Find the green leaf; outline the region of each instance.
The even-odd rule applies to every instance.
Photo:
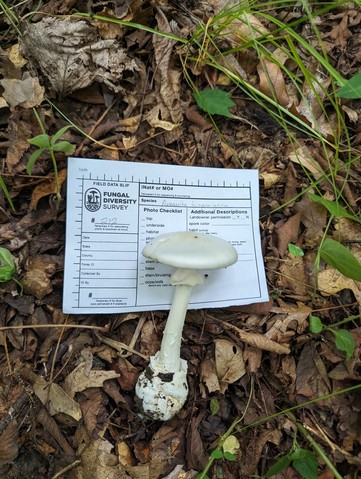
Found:
[[[1,175],[0,176],[0,187],[2,190],[12,210],[15,211],[15,208],[11,197],[6,184],[3,179]]]
[[[304,253],[302,249],[296,245],[292,244],[294,243],[289,243],[288,245],[288,249],[291,255],[296,257],[300,257],[304,256]]]
[[[210,410],[212,415],[216,415],[219,412],[220,408],[220,404],[218,400],[214,398],[210,400]]]
[[[335,343],[337,348],[341,351],[345,352],[346,354],[346,359],[349,360],[353,356],[355,349],[356,346],[354,336],[348,330],[342,329],[338,329],[340,330],[332,330],[335,336]]]
[[[26,168],[28,174],[30,175],[32,172],[34,165],[37,160],[43,153],[46,149],[44,149],[42,148],[35,151],[29,158]]]
[[[331,201],[317,195],[309,193],[309,196],[313,201],[318,203],[324,206],[329,212],[332,216],[337,218],[344,217],[358,222],[360,224],[361,220],[357,217],[349,213],[337,202]]]
[[[214,450],[213,450],[211,454],[211,458],[216,459],[222,459],[223,457],[223,452],[218,448]]]
[[[229,98],[230,94],[219,89],[206,89],[193,94],[198,106],[204,111],[211,115],[215,114],[227,117],[231,117],[231,114],[228,109],[232,107],[236,104]]]
[[[268,471],[266,473],[264,477],[267,478],[271,477],[279,473],[290,465],[291,461],[291,457],[287,454],[279,459],[276,463],[272,465]]]
[[[316,316],[312,316],[312,314],[309,319],[309,324],[310,330],[311,332],[316,334],[321,332],[323,330],[324,326],[320,318]]]
[[[292,465],[300,474],[303,478],[308,479],[318,479],[318,468],[317,459],[314,453],[311,451],[300,449],[297,454],[297,456],[293,460]]]
[[[236,461],[237,457],[236,455],[229,452],[224,452],[224,458],[229,461]]]
[[[75,146],[70,143],[70,142],[64,140],[57,143],[53,146],[53,150],[56,151],[60,151],[68,154],[72,154],[75,150]]]
[[[59,139],[63,136],[65,132],[71,128],[72,128],[72,125],[67,125],[56,132],[53,136],[51,140],[51,144],[53,145],[58,142]]]
[[[361,265],[349,249],[342,245],[338,242],[330,238],[326,238],[321,247],[320,254],[321,258],[328,264],[336,269],[345,276],[357,281],[361,281]]]
[[[37,146],[35,147],[46,149],[50,147],[51,146],[49,136],[46,134],[41,134],[39,135],[34,137],[30,139],[28,139],[28,142],[32,145]]]
[[[361,71],[360,71],[351,78],[341,87],[337,93],[337,96],[343,98],[353,99],[357,99],[361,98]]]
[[[238,440],[234,435],[229,435],[231,436],[227,437],[223,443],[222,448],[225,454],[227,451],[228,453],[233,454],[240,448],[240,444]]]
[[[11,280],[16,268],[15,265],[14,258],[10,252],[6,248],[0,247],[0,282],[5,282]]]

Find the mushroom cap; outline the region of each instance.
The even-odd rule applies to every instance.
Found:
[[[155,238],[144,247],[142,254],[146,257],[157,261],[158,262],[179,268],[200,269],[214,269],[226,267],[235,263],[238,258],[237,252],[233,245],[222,239],[215,236],[202,234],[195,232],[187,231],[162,234]]]

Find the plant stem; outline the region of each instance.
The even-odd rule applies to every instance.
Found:
[[[174,296],[164,332],[159,355],[159,366],[166,372],[175,372],[179,371],[180,363],[180,352],[182,333],[192,287],[193,286],[181,285],[177,285],[175,288]]]
[[[54,174],[56,186],[56,192],[57,200],[60,201],[61,199],[61,197],[59,183],[58,169],[56,160],[54,152],[51,148],[50,150],[49,150],[53,165],[54,170]]]
[[[336,479],[342,479],[342,477],[326,455],[322,448],[316,442],[311,435],[300,422],[298,422],[296,418],[290,411],[287,415],[294,423],[300,432],[309,443],[315,451],[321,458],[332,473]]]

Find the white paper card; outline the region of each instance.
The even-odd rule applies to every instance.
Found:
[[[218,236],[232,243],[238,251],[239,258],[237,263],[225,269],[201,271],[205,278],[204,285],[195,287],[192,291],[190,309],[231,306],[267,301],[268,297],[259,234],[259,205],[258,172],[254,170],[223,169],[123,162],[77,158],[68,159],[66,242],[63,309],[65,313],[113,313],[165,309],[169,309],[174,289],[169,283],[174,268],[145,259],[141,252],[148,241],[163,233],[188,230]]]

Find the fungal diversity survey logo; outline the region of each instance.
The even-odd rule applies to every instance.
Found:
[[[99,190],[95,188],[90,188],[85,192],[84,199],[84,205],[87,210],[91,212],[95,212],[99,210],[101,206],[101,194]]]

